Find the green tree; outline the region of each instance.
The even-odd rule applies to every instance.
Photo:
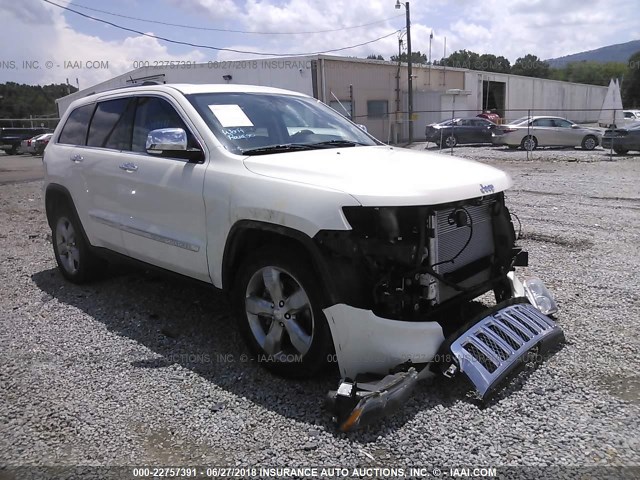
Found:
[[[381,55],[371,54],[366,57],[367,59],[380,60],[384,60],[384,57]]]
[[[423,55],[420,51],[412,52],[411,58],[413,64],[423,64],[428,63],[428,58],[424,53]],[[406,52],[402,52],[400,56],[400,62],[407,62],[408,57]],[[391,61],[398,62],[398,56],[396,55],[391,56]]]
[[[492,54],[482,54],[472,69],[476,70],[480,70],[489,72],[506,73],[510,73],[511,69],[511,65],[508,59],[502,56],[496,56]]]
[[[629,58],[628,65],[628,73],[624,78],[621,87],[621,92],[623,104],[626,108],[640,108],[640,51],[638,51]]]
[[[511,74],[541,78],[549,78],[550,74],[550,67],[548,63],[539,59],[536,55],[528,54],[523,57],[519,57],[511,68]]]
[[[481,64],[480,59],[480,55],[474,52],[468,51],[463,49],[458,51],[454,52],[447,57],[440,60],[439,65],[456,68],[476,69],[475,66]]]
[[[508,59],[502,56],[498,56],[491,54],[479,54],[475,52],[464,50],[460,50],[453,53],[447,57],[442,59],[436,64],[457,68],[464,68],[474,70],[502,73],[510,73],[511,65]]]
[[[28,118],[31,116],[57,115],[57,111],[55,100],[78,90],[74,87],[65,85],[66,84],[54,84],[42,86],[38,86],[8,82],[4,84],[0,84],[0,120],[5,119]],[[30,126],[31,122],[27,121],[21,122],[0,122],[0,126]]]
[[[563,68],[555,69],[551,69],[550,78],[564,81],[607,86],[611,78],[621,78],[627,75],[628,69],[627,64],[620,62],[611,62],[605,63],[584,61],[582,62],[574,62],[570,63]]]

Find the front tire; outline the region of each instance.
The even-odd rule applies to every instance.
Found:
[[[104,262],[91,252],[90,247],[83,234],[80,222],[74,210],[65,203],[56,207],[52,224],[52,240],[54,253],[59,270],[66,279],[74,283],[81,284],[89,281],[96,277],[105,266]]]
[[[582,141],[581,145],[583,150],[593,150],[598,145],[598,141],[596,137],[590,135],[585,137]]]
[[[622,155],[627,154],[629,150],[625,148],[621,147],[613,147],[614,152],[617,154]]]
[[[449,135],[449,136],[445,138],[444,142],[447,148],[451,148],[455,147],[458,143],[458,141],[455,135]]]
[[[282,376],[297,378],[311,377],[325,367],[332,352],[332,343],[329,327],[322,309],[324,304],[322,291],[311,266],[304,256],[296,250],[287,251],[277,248],[267,247],[254,252],[240,267],[232,294],[240,330],[249,348],[265,367]]]

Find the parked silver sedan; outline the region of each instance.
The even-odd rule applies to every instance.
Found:
[[[547,146],[562,147],[579,146],[586,150],[592,150],[601,143],[602,133],[596,128],[584,127],[561,117],[545,116],[534,116],[521,118],[494,131],[491,142],[495,145],[505,145],[512,149],[522,148],[526,150],[533,150],[539,146]]]

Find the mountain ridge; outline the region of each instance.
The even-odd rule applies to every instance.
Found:
[[[605,46],[595,49],[546,60],[552,68],[560,68],[564,67],[569,63],[574,62],[591,61],[603,63],[610,62],[622,62],[626,63],[631,55],[640,50],[640,40],[633,40],[633,41]]]

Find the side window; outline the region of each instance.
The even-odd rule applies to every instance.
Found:
[[[69,116],[59,136],[58,142],[63,144],[78,145],[85,145],[88,127],[89,122],[95,105],[93,104],[89,104],[75,109]]]
[[[554,122],[556,127],[565,128],[570,128],[572,127],[572,123],[566,120],[560,119],[555,119]]]
[[[538,127],[554,127],[555,125],[552,119],[549,119],[543,118],[541,119],[537,119],[532,122],[532,125]]]
[[[134,122],[132,148],[133,152],[146,152],[146,140],[149,132],[156,129],[167,128],[182,128],[187,132],[188,144],[188,148],[200,148],[189,130],[171,104],[161,98],[153,97],[139,97]]]
[[[133,117],[135,110],[135,99],[127,98],[99,102],[89,128],[87,144],[89,146],[110,148],[120,150],[130,150],[131,146],[131,138],[133,122]]]

